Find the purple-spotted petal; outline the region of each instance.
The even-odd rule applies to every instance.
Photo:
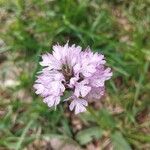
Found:
[[[76,114],[86,111],[85,105],[86,106],[88,106],[88,104],[86,100],[82,99],[77,98],[79,99],[74,99],[69,106],[70,110],[73,111],[71,110],[75,109],[75,114]]]

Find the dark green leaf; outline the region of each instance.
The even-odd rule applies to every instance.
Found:
[[[126,140],[121,133],[122,132],[117,131],[115,132],[111,135],[112,142],[114,146],[114,150],[131,150],[131,148],[129,144]]]
[[[96,127],[93,127],[86,129],[79,132],[78,133],[76,137],[77,140],[77,142],[78,140],[81,145],[85,145],[86,144],[94,139],[98,139],[101,138],[102,134],[102,130],[100,128]]]

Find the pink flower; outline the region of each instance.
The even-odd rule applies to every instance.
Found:
[[[47,66],[49,70],[56,69],[56,70],[61,69],[61,63],[54,57],[52,56],[54,55],[52,55],[48,53],[49,54],[44,54],[42,57],[43,61],[41,62],[40,63],[41,66]]]
[[[78,113],[86,111],[85,105],[86,106],[88,106],[88,104],[86,100],[79,98],[74,98],[74,99],[69,106],[70,110],[73,111],[71,110],[75,109],[75,114],[79,114]]]
[[[53,46],[53,50],[52,54],[47,53],[42,56],[42,61],[39,63],[44,67],[38,75],[34,87],[36,90],[36,94],[40,95],[44,98],[44,102],[50,107],[54,106],[56,107],[60,102],[62,97],[67,90],[71,92],[73,95],[65,100],[71,101],[69,107],[71,111],[75,108],[75,114],[86,111],[86,106],[88,105],[88,101],[93,100],[99,100],[104,93],[105,81],[110,79],[112,75],[111,69],[104,66],[106,62],[103,55],[97,53],[93,53],[89,48],[81,52],[81,47],[73,45],[68,47],[68,43],[63,46],[57,45]]]
[[[44,102],[47,103],[48,106],[50,107],[58,105],[60,102],[60,96],[57,96],[51,95],[49,96],[45,98],[44,97]]]
[[[74,95],[78,97],[81,97],[79,96],[84,97],[90,92],[91,88],[92,87],[88,86],[88,82],[89,84],[88,80],[84,80],[78,83],[77,81],[75,84],[75,88]]]

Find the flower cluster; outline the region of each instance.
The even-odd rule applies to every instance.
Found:
[[[75,114],[86,111],[86,107],[89,101],[93,99],[100,99],[104,92],[105,81],[111,78],[112,74],[111,69],[104,66],[106,62],[103,55],[97,53],[93,53],[88,47],[86,50],[82,51],[80,46],[74,46],[76,45],[69,46],[67,42],[67,44],[63,46],[57,45],[53,46],[53,50],[52,54],[49,53],[42,55],[42,60],[39,64],[44,67],[42,71],[38,74],[37,79],[35,82],[34,87],[36,90],[36,94],[41,95],[44,99],[44,101],[49,107],[54,106],[56,107],[60,102],[63,95],[65,91],[70,91],[71,95],[63,101],[70,101],[69,107],[71,111],[75,108]]]

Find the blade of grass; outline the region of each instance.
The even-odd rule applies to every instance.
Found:
[[[142,85],[142,84],[144,80],[145,74],[147,73],[149,65],[149,62],[146,62],[144,66],[144,70],[145,71],[141,72],[138,83],[136,89],[135,93],[133,106],[135,106],[135,103],[139,96]]]
[[[132,138],[141,142],[150,142],[150,135],[140,134],[136,134],[138,133],[134,134],[130,134],[126,136],[129,136],[129,138]]]
[[[16,149],[16,150],[20,150],[21,148],[21,146],[25,138],[26,134],[31,126],[33,122],[33,120],[31,120],[27,125],[23,132],[22,133],[22,134],[17,144]]]

